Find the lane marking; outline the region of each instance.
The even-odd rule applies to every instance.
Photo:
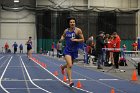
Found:
[[[31,79],[34,81],[52,81],[54,79]]]
[[[5,89],[12,90],[16,90],[14,89],[22,90],[33,89],[31,90],[36,89],[40,89],[38,88],[7,88]]]
[[[0,60],[4,57],[3,55],[0,59]]]
[[[80,81],[78,80],[82,81],[86,81],[88,79],[71,79],[74,81]],[[67,78],[67,80],[68,80],[68,79]]]
[[[22,66],[8,66],[11,68],[20,68],[24,66]],[[37,66],[25,66],[28,67],[39,67]]]
[[[116,81],[120,79],[100,79],[98,80],[105,81]]]
[[[56,76],[51,72],[45,68],[40,65],[40,64],[36,62],[32,59],[31,60],[35,63],[39,65],[39,66],[50,74],[62,83],[69,87],[70,87],[69,84],[68,84],[64,82],[59,78]],[[73,86],[72,88],[74,88],[78,90],[80,90],[84,92],[90,93],[94,93],[92,92],[90,92],[90,91],[79,88]]]
[[[28,71],[27,70],[27,69],[21,57],[20,55],[20,57],[21,61],[27,75],[31,83],[35,86],[44,91],[48,93],[52,93],[51,92],[46,90],[39,86],[34,83],[31,78]]]
[[[25,81],[31,81],[29,80],[25,79],[27,80],[23,79],[25,80],[12,79],[4,79],[1,81],[5,81],[9,82],[7,81],[11,82],[9,81],[13,82],[14,81],[19,82],[22,81],[20,82]],[[57,80],[49,79],[32,79],[32,81],[55,81]]]
[[[13,55],[9,60],[9,61],[6,66],[1,76],[0,81],[0,87],[7,93],[11,93],[5,89],[2,84],[2,79],[10,63],[13,57]]]
[[[27,80],[26,77],[25,73],[24,68],[23,69],[22,63],[19,57],[20,62],[20,66],[22,66],[22,67],[21,67],[24,79],[25,80]],[[24,81],[27,89],[27,92],[30,93],[29,84],[28,86],[28,81]]]
[[[0,64],[0,68],[4,67],[6,66],[3,66],[8,59],[8,58],[4,60],[2,64]]]

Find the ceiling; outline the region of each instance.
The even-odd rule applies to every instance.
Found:
[[[14,0],[0,0],[0,4],[3,5],[7,6],[12,7],[16,5],[17,6],[25,6],[23,5],[28,6],[36,6],[36,0],[19,0],[19,3],[14,3]]]

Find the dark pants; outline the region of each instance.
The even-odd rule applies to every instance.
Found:
[[[14,48],[14,55],[17,51],[17,48]]]
[[[97,65],[99,68],[102,64],[103,66],[104,61],[105,63],[105,57],[104,59],[105,56],[103,52],[101,54],[100,52],[97,56]]]
[[[114,62],[116,70],[117,69],[119,69],[119,56],[120,52],[113,52]]]

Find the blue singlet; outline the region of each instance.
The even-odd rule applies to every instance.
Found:
[[[73,37],[74,39],[76,35],[75,30],[73,31],[69,31],[69,29],[67,29],[65,36],[65,41],[66,45],[63,52],[64,55],[69,55],[73,58],[71,59],[74,59],[78,57],[78,42],[72,41],[71,40]]]

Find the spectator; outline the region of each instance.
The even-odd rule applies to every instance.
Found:
[[[114,50],[113,51],[114,63],[116,70],[119,70],[119,63],[118,65],[119,61],[120,50],[120,46],[121,40],[118,34],[116,33],[118,32],[113,32],[113,36],[114,38],[112,42]]]
[[[43,53],[43,49],[41,48],[40,47],[39,53],[42,54]]]
[[[136,41],[132,43],[133,51],[137,51],[138,45],[137,41]]]
[[[14,55],[17,51],[17,48],[18,46],[16,42],[13,42],[15,43],[11,46],[14,47]]]
[[[104,69],[100,66],[104,63],[102,63],[103,59],[103,55],[104,57],[103,52],[102,47],[103,49],[105,44],[104,41],[104,36],[105,36],[103,31],[100,31],[98,36],[96,38],[96,46],[97,60],[97,66],[98,64],[97,69]]]
[[[60,58],[62,54],[62,43],[59,41],[57,44],[57,57],[59,57]]]
[[[53,41],[51,46],[52,56],[54,56],[54,51],[55,45]]]
[[[8,51],[9,46],[7,42],[6,42],[4,47],[5,49],[5,53],[9,52]]]
[[[20,53],[23,53],[23,46],[24,45],[20,44],[19,49],[20,49]]]
[[[136,40],[134,43],[133,41],[132,48],[133,46],[133,51],[137,51],[138,49],[138,44]],[[136,57],[137,52],[133,53],[135,54]]]

